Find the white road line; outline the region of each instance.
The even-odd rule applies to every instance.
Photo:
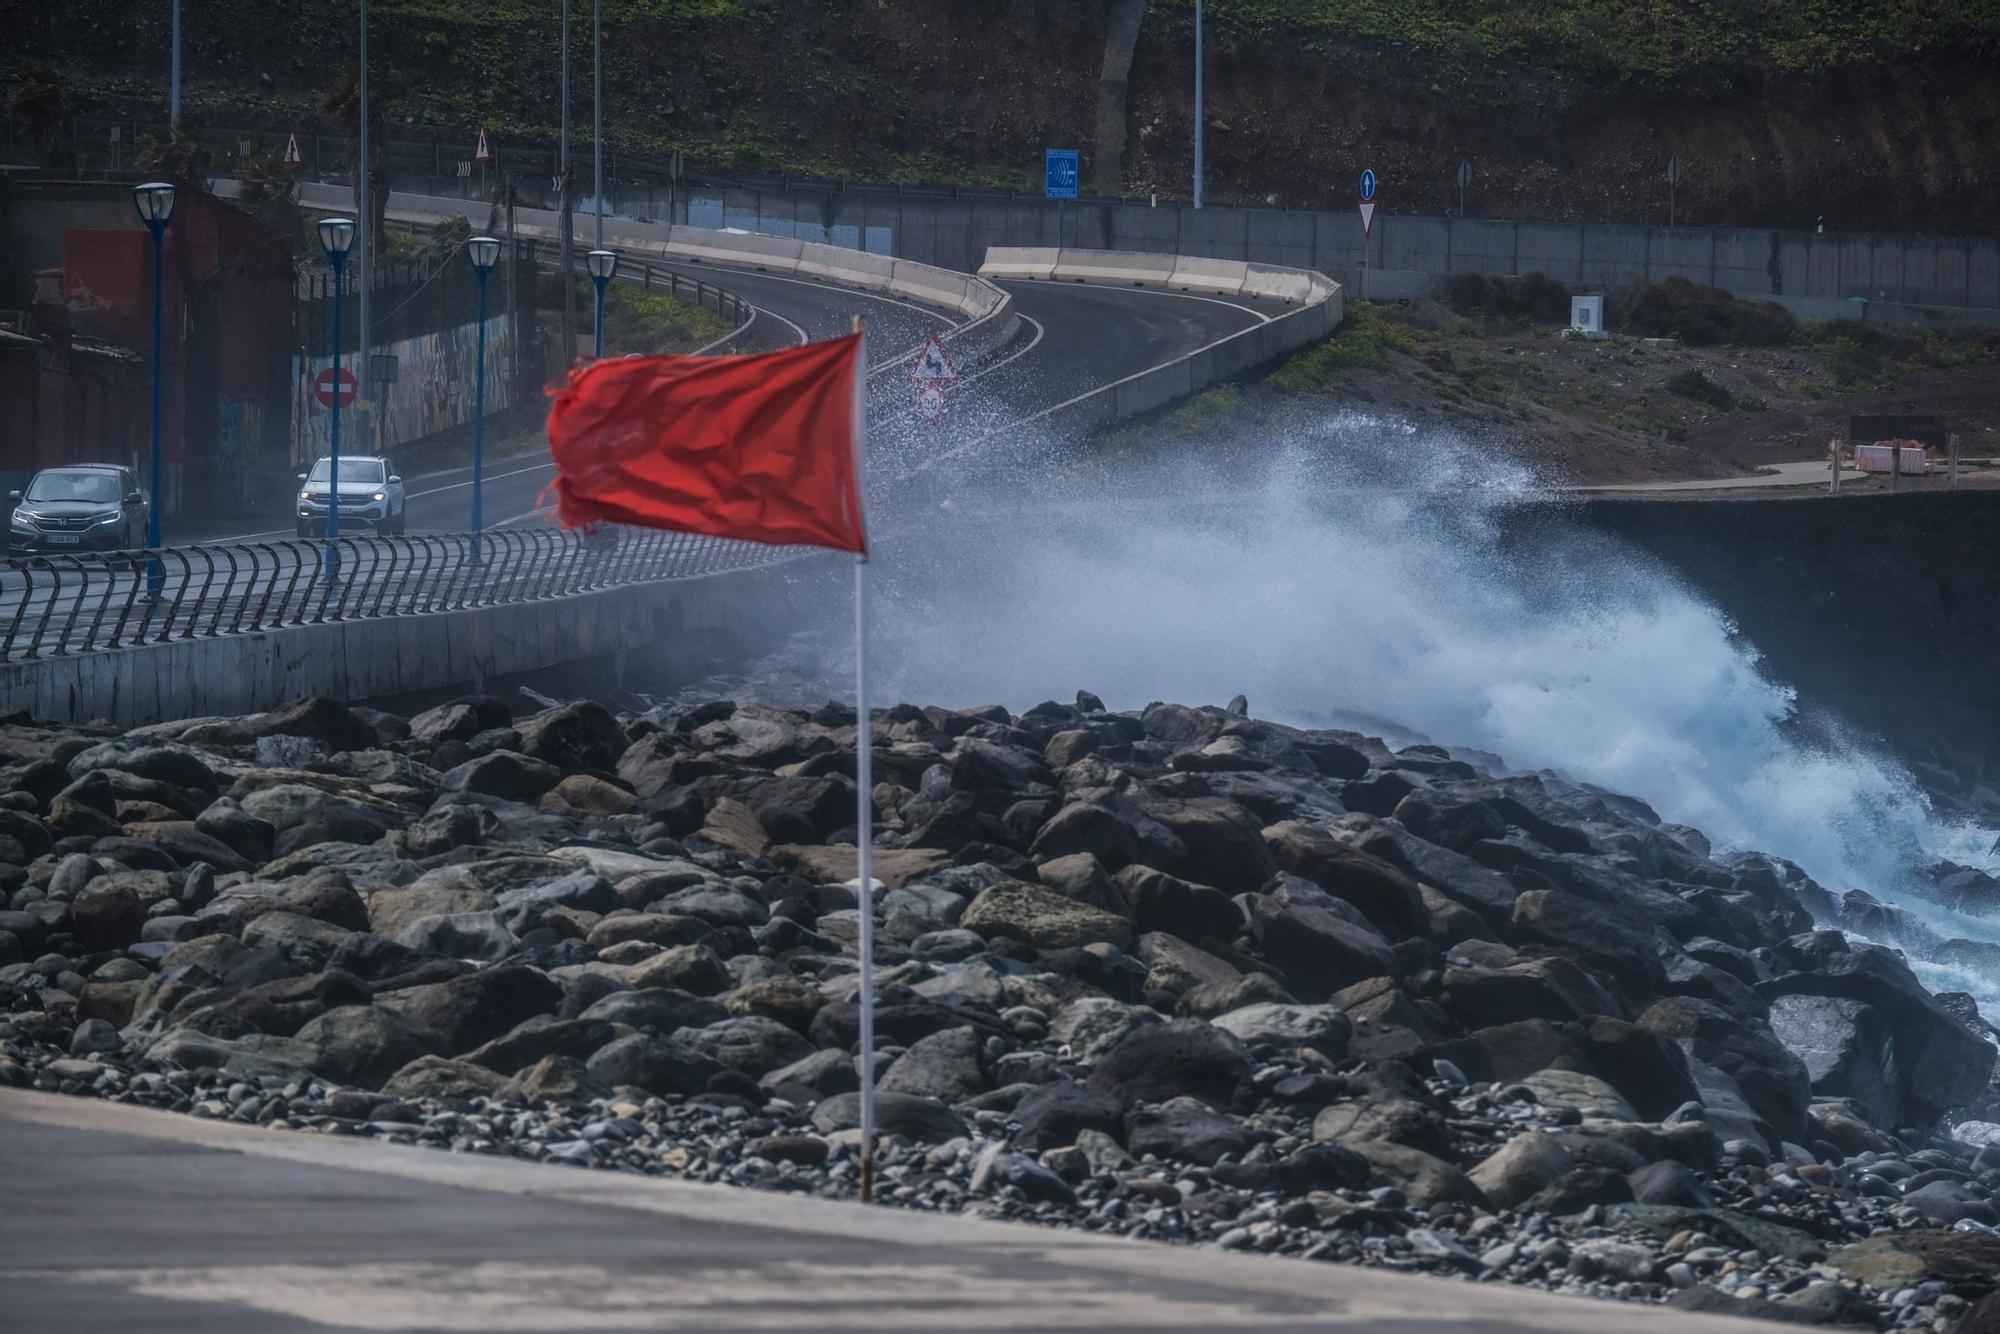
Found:
[[[1261,323],[1269,323],[1276,317],[1240,303],[1213,296],[1174,291],[1162,288],[1122,287],[1104,283],[1084,284],[1044,279],[1010,278],[1001,281],[1013,283],[1044,285],[1069,290],[1081,287],[1165,297],[1216,304],[1251,315]]]
[[[1019,318],[1035,327],[1035,334],[1028,344],[999,361],[983,368],[966,378],[962,383],[969,384],[1005,366],[1032,351],[1044,337],[1046,330],[1042,323],[1022,313]]]
[[[951,326],[959,323],[948,315],[907,300],[843,286],[834,282],[800,279],[729,265],[696,265],[681,261],[663,261],[660,267],[713,272],[732,272],[761,281],[769,281],[809,286],[866,300],[902,306],[918,314]]]

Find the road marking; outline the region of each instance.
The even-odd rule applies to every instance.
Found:
[[[959,323],[946,314],[904,299],[847,287],[830,281],[801,279],[728,265],[693,265],[686,262],[665,261],[659,266],[684,272],[689,269],[730,272],[757,280],[809,286],[877,302],[902,306],[922,316],[956,327]]]
[[[1240,303],[1214,296],[1174,291],[1162,288],[1117,287],[1106,284],[1081,284],[1042,279],[1011,278],[998,281],[1011,283],[1044,285],[1072,291],[1079,286],[1124,293],[1135,293],[1216,304],[1250,315],[1262,323],[1270,323],[1276,317]]]
[[[1027,345],[999,361],[983,368],[964,379],[963,384],[970,384],[1031,352],[1042,340],[1046,331],[1042,323],[1030,316],[1022,314],[1018,317],[1024,322],[1035,326],[1035,335]]]

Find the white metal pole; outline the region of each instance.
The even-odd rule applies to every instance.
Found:
[[[182,57],[181,9],[180,0],[172,0],[171,11],[171,69],[170,92],[170,130],[179,123],[181,113]]]
[[[1193,207],[1200,210],[1203,206],[1204,144],[1203,25],[1203,0],[1195,0],[1194,13],[1195,57],[1194,74]]]
[[[603,114],[603,57],[601,16],[602,0],[593,0],[594,48],[594,91],[595,99],[593,137],[594,155],[594,190],[595,244],[598,249],[604,248]]]
[[[371,297],[374,247],[369,122],[368,45],[368,0],[360,0],[359,74],[358,78],[359,122],[359,162],[356,185],[357,217],[359,224],[358,285],[358,345],[355,369],[357,413],[356,418],[357,436],[365,449],[373,438],[370,376],[372,357]]]
[[[874,1025],[872,834],[872,745],[867,666],[868,557],[864,551],[856,556],[855,579],[857,858],[857,894],[860,924],[858,947],[860,971],[860,1031],[861,1155],[860,1196],[864,1203],[872,1202],[875,1128]],[[856,493],[865,495],[865,392],[866,384],[865,343],[857,363],[854,391]],[[857,315],[852,323],[856,336],[865,336],[865,319]]]

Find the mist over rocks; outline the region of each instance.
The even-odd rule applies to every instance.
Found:
[[[1928,993],[1900,954],[1835,930],[1866,886],[1825,887],[1773,856],[1725,853],[1636,800],[1466,752],[1257,720],[1246,702],[1112,712],[1090,693],[1024,710],[893,706],[870,718],[880,884],[875,895],[883,1198],[906,1208],[982,1212],[1132,1236],[1448,1273],[1815,1323],[1942,1330],[2000,1283],[2000,1102],[1994,1031],[1969,995]],[[250,718],[185,720],[129,732],[0,725],[0,1082],[139,1102],[221,1119],[834,1196],[855,1190],[858,992],[853,710],[698,700],[631,714],[582,700],[528,714],[481,695],[403,719],[318,698]],[[1977,876],[1947,871],[1950,893],[1978,897]]]

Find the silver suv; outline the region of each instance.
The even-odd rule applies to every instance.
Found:
[[[342,456],[338,486],[340,520],[343,525],[362,524],[383,535],[399,535],[405,531],[405,492],[402,478],[394,474],[386,460],[372,456]],[[300,485],[295,506],[297,534],[300,538],[325,537],[326,519],[332,498],[330,458],[322,457],[305,473],[297,474]]]

